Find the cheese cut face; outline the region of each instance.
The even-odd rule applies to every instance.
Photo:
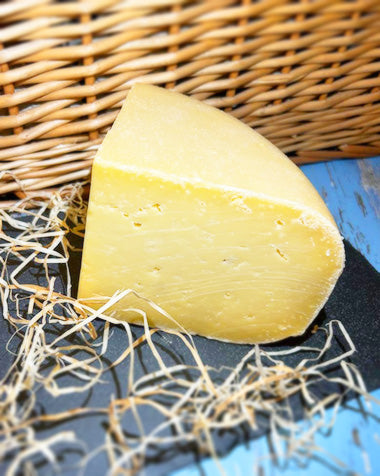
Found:
[[[344,252],[342,240],[334,221],[319,195],[301,171],[271,143],[235,118],[191,98],[150,85],[135,85],[130,92],[112,128],[107,135],[94,162],[79,291],[81,299],[96,298],[98,307],[118,290],[131,289],[164,309],[172,319],[154,309],[143,299],[130,294],[111,308],[117,318],[139,324],[143,322],[141,314],[130,309],[137,308],[146,312],[149,325],[162,328],[185,328],[188,332],[218,339],[242,343],[272,342],[303,333],[327,300],[344,266]]]

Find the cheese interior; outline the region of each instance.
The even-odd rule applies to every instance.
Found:
[[[132,89],[112,129],[106,137],[94,163],[79,292],[81,298],[110,296],[117,290],[132,288],[167,311],[177,323],[191,333],[237,342],[270,342],[303,333],[329,296],[343,267],[344,257],[342,241],[332,217],[318,194],[300,170],[267,140],[227,114],[184,96],[149,85],[137,85]],[[147,311],[149,325],[176,329],[176,324],[150,307],[144,300],[130,296],[113,307],[116,317],[141,324],[141,315],[129,309],[135,307]]]

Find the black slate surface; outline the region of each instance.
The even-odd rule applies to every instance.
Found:
[[[346,267],[334,291],[324,309],[313,324],[324,325],[332,319],[339,319],[344,325],[358,350],[351,359],[360,370],[369,389],[373,390],[380,387],[380,350],[379,346],[380,316],[380,275],[366,260],[362,255],[346,242]],[[128,362],[124,362],[104,376],[105,382],[97,384],[95,388],[83,394],[70,395],[56,399],[43,390],[38,391],[38,407],[41,412],[52,413],[79,406],[103,407],[108,405],[111,395],[117,398],[125,396],[127,388]],[[80,456],[89,452],[104,443],[104,429],[107,421],[103,415],[81,416],[57,425],[40,425],[40,436],[45,437],[57,431],[72,430],[85,442],[85,447],[67,446],[61,449],[60,456],[63,470],[59,473],[66,476],[79,474],[78,469],[73,466]],[[191,446],[173,447],[150,451],[144,474],[159,476],[196,461],[201,458]],[[204,363],[218,368],[224,365],[234,367],[250,348],[250,346],[225,343],[196,336],[194,340]],[[172,336],[155,334],[153,338],[159,347],[165,363],[191,363],[190,354],[185,351],[178,338]],[[245,427],[215,435],[216,446],[220,454],[226,453],[237,444],[247,439],[256,437],[266,429],[263,424],[263,430],[252,435]],[[4,375],[12,360],[12,356],[4,349],[11,332],[5,320],[0,320],[0,374]],[[146,372],[157,368],[156,362],[147,346],[143,346],[137,353],[135,372],[136,379]],[[319,333],[313,334],[309,331],[302,337],[290,339],[276,345],[268,345],[264,347],[273,350],[286,348],[293,345],[321,345],[322,337]],[[126,346],[125,332],[117,326],[113,326],[112,343],[104,359],[105,363],[113,361]],[[104,453],[100,453],[89,460],[84,476],[104,476],[107,471],[107,459]],[[154,427],[162,420],[153,410],[145,408],[141,413],[146,430]],[[30,282],[43,281],[43,277],[34,269],[28,269],[23,279]],[[71,264],[73,278],[79,276],[80,256],[75,254]],[[65,285],[61,268],[56,267],[57,289],[64,289]],[[124,429],[133,433],[137,427],[132,420],[124,421]],[[302,408],[299,401],[293,400],[295,416],[302,417]],[[38,474],[45,475],[54,474],[51,466],[42,465]],[[328,356],[342,352],[338,340]],[[299,356],[290,356],[286,358],[287,365],[294,365]],[[136,337],[142,334],[142,329],[133,325],[133,332]],[[323,395],[334,389],[322,386],[319,390]],[[0,464],[0,474],[4,473],[7,462]]]

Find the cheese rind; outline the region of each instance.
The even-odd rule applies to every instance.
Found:
[[[201,182],[218,186],[235,188],[276,199],[298,203],[299,206],[310,208],[324,216],[336,226],[330,213],[320,196],[300,169],[270,142],[251,128],[232,116],[189,97],[168,90],[145,84],[136,84],[129,93],[125,102],[112,128],[105,138],[94,163],[102,160],[138,173],[145,172],[167,177],[175,181],[182,179],[195,183]]]
[[[94,164],[79,291],[79,297],[109,296],[119,289],[132,289],[162,307],[179,325],[151,308],[145,300],[130,296],[112,308],[118,318],[141,324],[141,315],[128,309],[135,307],[146,311],[150,325],[165,328],[184,328],[189,332],[228,341],[252,343],[276,341],[303,332],[328,298],[343,267],[344,257],[342,240],[330,214],[315,190],[303,175],[287,158],[260,136],[229,116],[194,100],[155,87],[139,85],[132,90],[113,128],[106,138]],[[253,135],[248,151],[233,157],[230,143],[223,144],[219,129],[234,131],[237,143]],[[291,190],[276,180],[277,167],[284,168],[292,186]],[[192,140],[182,141],[185,130]],[[237,170],[236,164],[243,164],[244,172]],[[266,175],[266,184],[261,183]]]

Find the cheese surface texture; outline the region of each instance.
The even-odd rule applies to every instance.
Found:
[[[344,251],[341,237],[332,217],[319,195],[301,171],[283,154],[263,137],[233,117],[188,97],[153,86],[140,84],[132,88],[122,109],[98,152],[94,162],[79,290],[80,299],[98,298],[98,307],[118,290],[133,289],[141,296],[154,302],[171,316],[172,320],[155,310],[143,299],[130,295],[112,307],[115,317],[141,324],[142,316],[132,308],[146,311],[149,325],[164,328],[183,328],[191,333],[241,343],[271,342],[303,333],[327,300],[344,266]]]

